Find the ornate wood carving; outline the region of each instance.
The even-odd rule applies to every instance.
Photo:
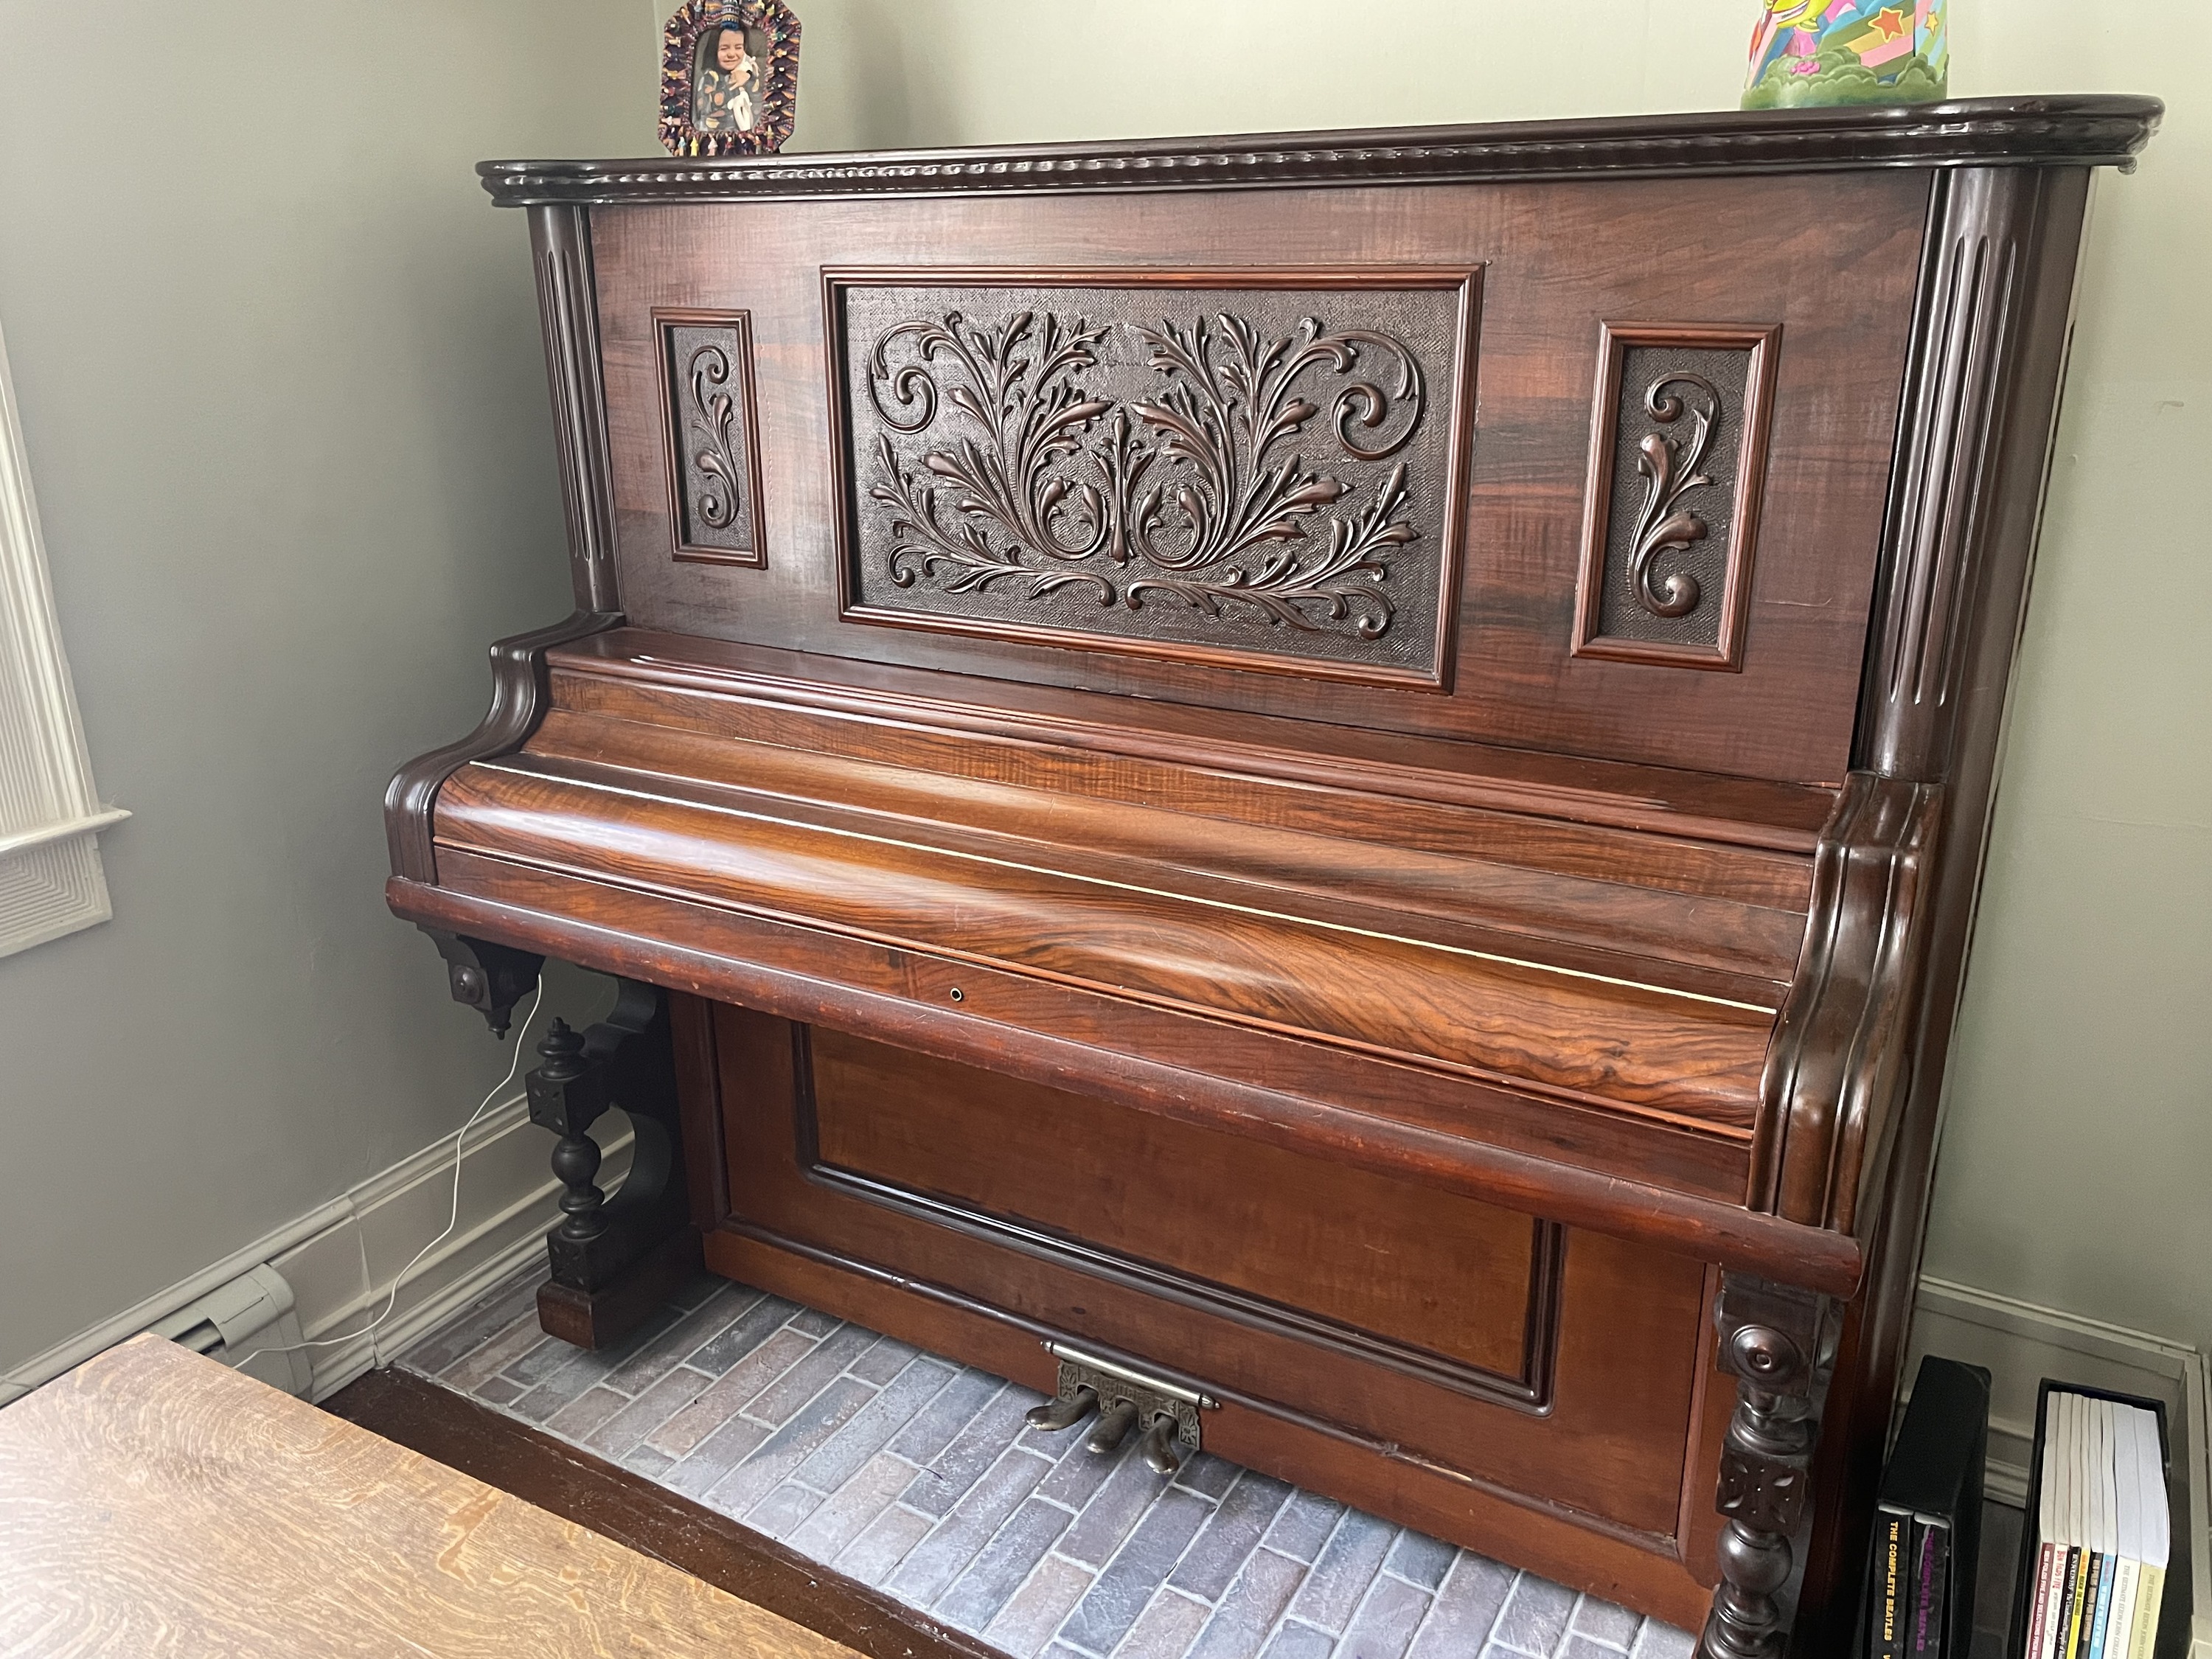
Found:
[[[1725,1274],[1715,1309],[1720,1369],[1737,1380],[1737,1399],[1723,1446],[1716,1503],[1724,1522],[1719,1545],[1720,1583],[1697,1649],[1700,1659],[1781,1659],[1787,1643],[1779,1595],[1790,1577],[1794,1540],[1806,1517],[1813,1455],[1818,1431],[1817,1405],[1832,1357],[1832,1304],[1814,1292],[1732,1272]]]
[[[653,1311],[660,1299],[698,1265],[698,1238],[691,1225],[676,1092],[675,1061],[666,994],[656,988],[625,979],[609,1018],[580,1035],[557,1021],[538,1048],[544,1062],[525,1079],[532,1120],[560,1137],[552,1157],[553,1171],[563,1183],[562,1218],[546,1236],[552,1276],[539,1295],[540,1322],[550,1334],[593,1349],[612,1344]],[[630,1172],[611,1201],[592,1182],[601,1157],[587,1130],[611,1107],[629,1115],[635,1136]]]
[[[1850,1224],[1869,1246],[1867,1282],[1826,1414],[1836,1478],[1815,1494],[1820,1516],[1808,1557],[1800,1625],[1845,1628],[1863,1583],[1864,1520],[1875,1499],[1877,1455],[1889,1425],[1915,1292],[1947,1061],[1988,836],[2007,694],[2028,586],[2070,330],[2073,284],[2091,179],[2083,170],[1994,166],[1944,171],[1933,182],[1859,717],[1855,766],[1943,787],[1943,831],[1922,877],[1926,944],[1887,1123],[1868,1130]]]
[[[1800,1222],[1850,1231],[1854,1224],[1864,1152],[1886,1130],[1910,1076],[1910,1040],[1929,914],[1923,896],[1932,881],[1942,826],[1943,793],[1939,787],[1854,772],[1815,855],[1814,888],[1804,951],[1768,1050],[1748,1203]]]
[[[1472,273],[1237,274],[1147,280],[1085,273],[831,273],[828,284],[846,481],[845,614],[861,620],[1109,650],[1428,685],[1443,683],[1449,575],[1455,559]]]
[[[661,398],[673,557],[678,560],[759,567],[766,563],[759,487],[761,468],[750,313],[655,309],[653,313]]]
[[[937,194],[966,190],[1066,191],[1192,189],[1377,181],[1455,182],[1577,174],[1626,178],[1968,162],[1983,156],[2008,164],[2129,165],[2155,130],[2164,108],[2156,99],[2091,94],[1977,100],[1929,106],[1687,114],[1325,134],[1313,142],[1255,141],[1249,137],[908,152],[894,156],[803,155],[720,161],[495,161],[478,167],[487,190],[502,204],[658,200],[708,201],[741,197]]]
[[[616,544],[605,399],[588,214],[581,206],[532,208],[530,223],[570,555],[574,602],[579,611],[613,611],[618,609],[615,556]]]
[[[607,1107],[603,1069],[583,1060],[584,1038],[557,1017],[537,1048],[542,1061],[526,1079],[533,1120],[560,1136],[550,1158],[551,1169],[564,1188],[558,1205],[564,1216],[556,1233],[563,1241],[579,1244],[596,1237],[605,1231],[604,1192],[593,1183],[603,1155],[586,1131]]]
[[[1780,325],[1601,325],[1573,647],[1575,656],[1725,671],[1741,670]]]

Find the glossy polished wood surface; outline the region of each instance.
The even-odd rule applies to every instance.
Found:
[[[1524,869],[1253,827],[1215,828],[1168,788],[1149,805],[1094,803],[1066,788],[1025,789],[796,749],[804,731],[763,733],[775,747],[679,736],[658,725],[556,715],[517,757],[465,767],[442,790],[436,818],[440,844],[457,851],[670,891],[732,911],[805,919],[810,927],[1304,1040],[1493,1079],[1518,1078],[1587,1104],[1614,1104],[1741,1133],[1751,1128],[1760,1071],[1802,915],[1555,874],[1540,884]],[[1460,844],[1480,846],[1478,826],[1467,824]],[[1362,805],[1388,823],[1386,801]]]
[[[756,1659],[852,1659],[852,1650],[157,1337],[143,1334],[88,1362],[0,1413],[0,1649],[14,1659],[298,1655],[503,1656],[522,1652],[578,1659],[749,1656]]]
[[[941,200],[884,205],[832,202],[605,209],[594,219],[623,599],[633,623],[693,635],[1393,731],[1462,736],[1548,750],[1808,782],[1840,782],[1848,753],[1928,183],[1923,173],[1843,176],[1809,193],[1791,179],[1737,179],[1245,194],[1219,198]],[[1033,269],[1479,266],[1485,272],[1475,373],[1480,428],[1456,440],[1471,449],[1455,672],[1446,696],[927,635],[839,620],[833,526],[840,513],[826,396],[821,268],[1008,265]],[[1604,320],[1781,323],[1759,570],[1740,674],[1677,673],[1655,686],[1647,667],[1571,657],[1595,376]],[[651,309],[743,306],[752,319],[768,537],[781,555],[762,571],[736,572],[672,561]]]
[[[1531,1230],[1528,1218],[1398,1183],[1334,1181],[1327,1163],[1280,1157],[1255,1163],[1232,1136],[1164,1134],[1089,1101],[1008,1083],[962,1066],[898,1067],[878,1044],[703,1003],[685,1009],[696,1121],[723,1149],[706,1244],[709,1266],[760,1284],[1048,1389],[1054,1374],[1040,1340],[1068,1333],[1151,1370],[1190,1379],[1223,1403],[1205,1415],[1206,1444],[1231,1458],[1362,1501],[1386,1493],[1393,1511],[1468,1547],[1520,1559],[1531,1527],[1552,1540],[1540,1567],[1600,1593],[1656,1600],[1689,1623],[1705,1591],[1680,1563],[1674,1536],[1692,1437],[1706,1279],[1699,1264],[1589,1235]],[[834,1120],[896,1117],[914,1152],[875,1158],[872,1176],[834,1164]],[[1010,1111],[1036,1118],[1035,1145],[1061,1131],[1060,1159],[957,1154],[967,1136]],[[1458,1257],[1447,1280],[1422,1282],[1439,1248]],[[1607,1540],[1601,1552],[1559,1546],[1577,1530]],[[1432,1310],[1389,1328],[1425,1295]]]
[[[701,160],[490,161],[478,166],[485,189],[503,205],[750,199],[777,197],[940,195],[981,191],[1075,193],[1279,188],[1286,185],[1407,180],[1486,181],[1555,175],[1638,179],[1971,164],[1977,161],[2056,167],[2130,166],[2158,127],[2163,107],[2155,98],[2107,94],[2044,94],[1928,104],[1672,114],[1139,141]]]

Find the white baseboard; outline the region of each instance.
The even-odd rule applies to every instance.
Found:
[[[2206,1364],[2202,1352],[2151,1335],[1929,1276],[1919,1282],[1905,1376],[1907,1390],[1923,1355],[1931,1352],[1987,1368],[1992,1379],[1989,1452],[1984,1491],[1989,1498],[2018,1507],[2027,1501],[2039,1382],[2045,1377],[2159,1400],[2166,1407],[2172,1452],[2187,1489],[2186,1527],[2193,1589],[2191,1659],[2212,1659],[2212,1437],[2208,1437]]]
[[[525,1101],[518,1095],[488,1112],[463,1139],[458,1221],[451,1235],[400,1278],[410,1258],[445,1227],[453,1206],[453,1139],[450,1134],[232,1255],[19,1365],[0,1379],[0,1407],[163,1319],[260,1264],[272,1265],[291,1286],[305,1339],[333,1345],[309,1349],[314,1399],[323,1399],[392,1356],[542,1250],[544,1232],[558,1218],[558,1186],[547,1168],[551,1139],[528,1121]],[[606,1139],[599,1184],[612,1192],[628,1169],[632,1134],[618,1114],[605,1121],[622,1133]],[[392,1310],[371,1329],[364,1328],[389,1299]],[[240,1364],[258,1350],[250,1344],[230,1360]]]

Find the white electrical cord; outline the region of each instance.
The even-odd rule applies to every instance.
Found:
[[[375,1331],[394,1310],[399,1291],[416,1266],[457,1228],[464,1137],[514,1082],[526,1049],[526,1036],[544,995],[544,981],[541,975],[535,995],[517,1029],[514,1057],[506,1075],[489,1093],[453,1137],[453,1168],[452,1200],[448,1223],[440,1233],[422,1247],[392,1281],[386,1308],[362,1328],[344,1335],[278,1346],[256,1347],[252,1352],[289,1352],[348,1344]],[[363,1249],[364,1281],[368,1278],[364,1243]]]

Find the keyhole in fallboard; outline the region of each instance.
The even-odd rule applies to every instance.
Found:
[[[964,1001],[964,994],[962,988],[956,987],[951,989],[949,994],[951,1000],[956,1003]]]

